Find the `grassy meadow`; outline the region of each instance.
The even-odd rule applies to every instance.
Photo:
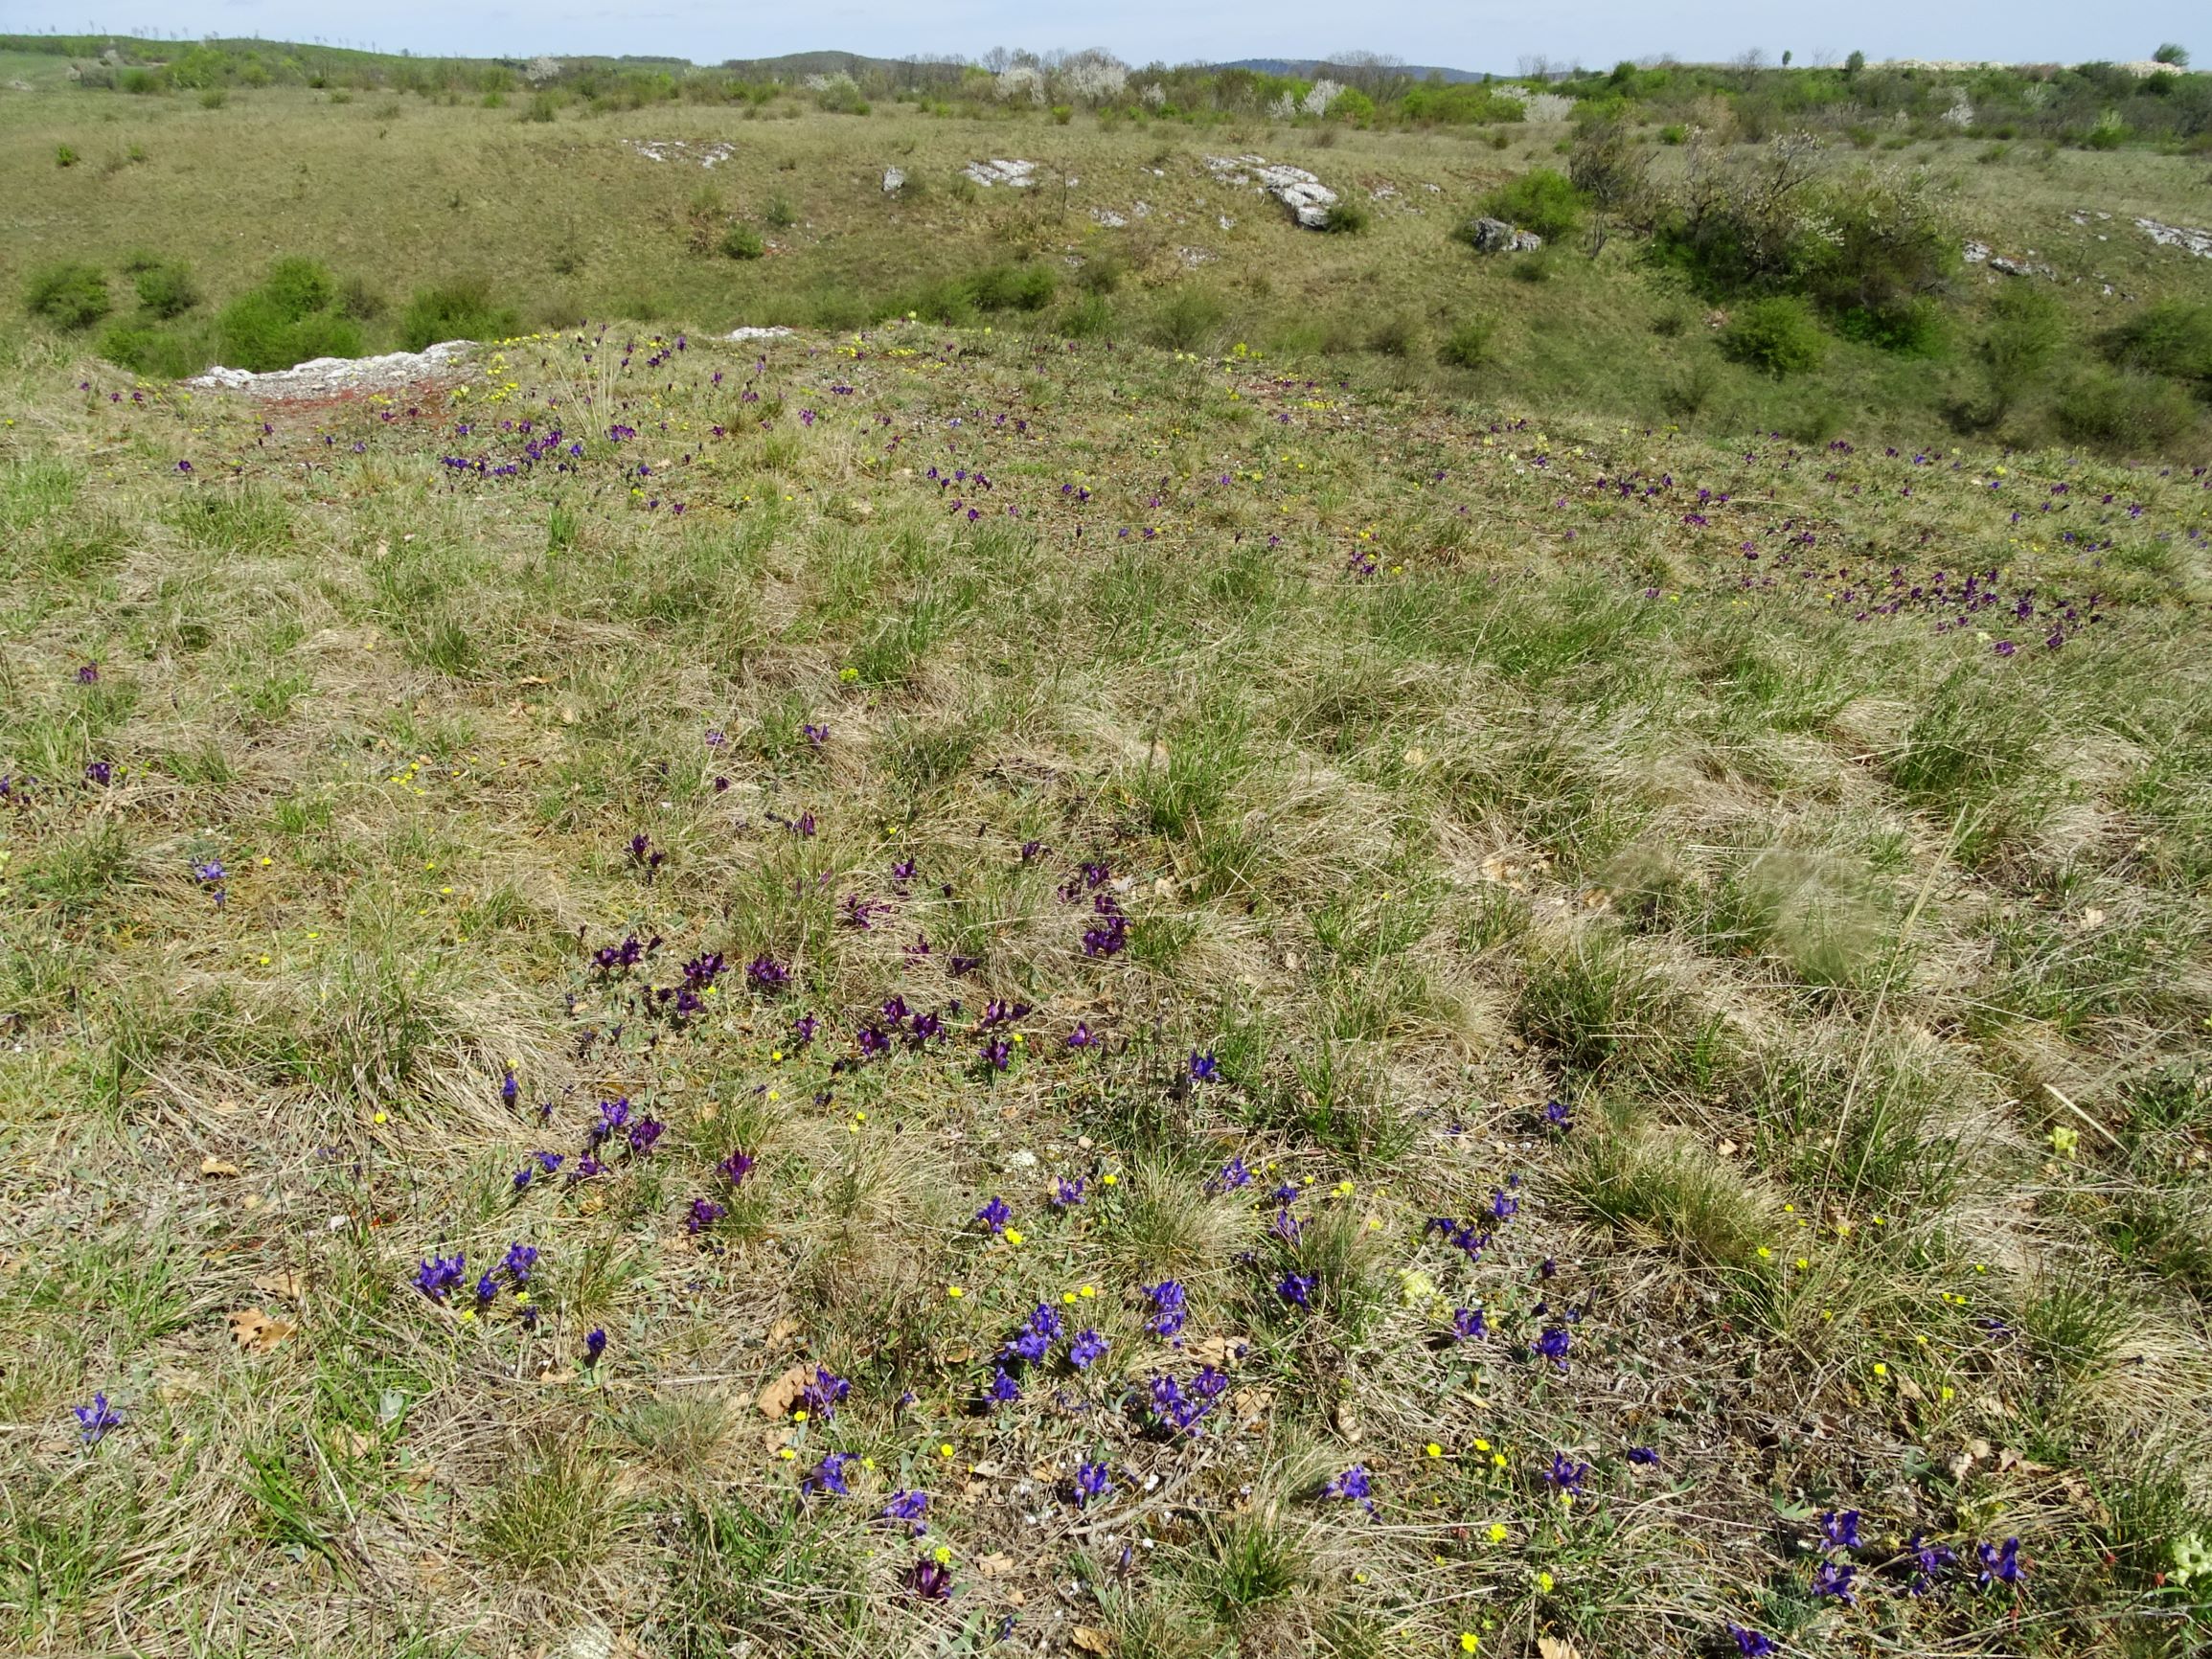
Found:
[[[2132,223],[2203,224],[2201,154],[1923,144],[1967,235],[2062,279],[1953,272],[1945,345],[1908,352],[1824,329],[1820,368],[1777,375],[1722,354],[1713,306],[1621,234],[1485,259],[1447,234],[1514,175],[1559,163],[1564,122],[1468,133],[1152,123],[668,106],[589,115],[308,90],[129,98],[46,84],[0,95],[0,295],[68,261],[104,274],[110,310],[75,330],[10,310],[0,342],[0,1641],[33,1655],[1531,1655],[2184,1656],[2212,1641],[2212,634],[2201,399],[2144,448],[2060,440],[2068,361],[2153,302],[2202,302],[2212,268]],[[451,315],[508,320],[457,365],[396,390],[299,401],[194,389],[103,358],[101,330],[186,288],[162,336],[212,348],[289,256],[326,267],[303,312],[377,351]],[[1201,160],[1249,151],[1308,167],[1368,213],[1355,234],[1305,233]],[[2019,283],[2059,295],[2051,355],[1973,433],[1945,413],[1982,385]],[[1035,159],[1049,189],[960,188],[965,163]]]

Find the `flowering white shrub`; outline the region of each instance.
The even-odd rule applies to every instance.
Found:
[[[1316,117],[1324,116],[1330,106],[1346,89],[1340,84],[1324,77],[1316,80],[1301,102],[1300,107],[1303,113]]]
[[[1000,100],[1008,102],[1023,101],[1040,106],[1046,102],[1046,85],[1042,74],[1035,67],[1016,64],[1001,70],[995,78],[994,92]]]

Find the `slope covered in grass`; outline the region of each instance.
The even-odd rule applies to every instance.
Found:
[[[2206,1206],[2207,493],[2190,470],[1778,437],[1726,445],[1208,355],[910,325],[734,345],[626,326],[511,340],[402,395],[297,405],[161,388],[18,344],[0,444],[6,619],[0,1361],[0,1615],[30,1652],[1743,1652],[2184,1653],[2203,1636]]]

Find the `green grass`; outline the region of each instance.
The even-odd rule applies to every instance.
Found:
[[[2094,350],[2123,307],[2069,281],[2045,307],[1950,296],[1962,333],[1936,366],[1826,330],[1823,367],[1781,381],[1723,358],[1704,307],[1651,275],[1624,231],[1559,252],[1531,283],[1448,240],[1448,226],[1566,136],[1249,125],[1222,143],[1391,186],[1357,237],[1311,237],[1222,192],[1169,121],[777,112],[795,101],[556,112],[233,85],[226,100],[40,91],[0,102],[5,284],[72,258],[106,272],[113,327],[212,339],[246,295],[281,326],[325,317],[378,346],[473,315],[517,330],[402,391],[293,403],[182,388],[100,360],[100,339],[13,315],[0,334],[0,1040],[1,1626],[24,1652],[972,1652],[1079,1626],[1120,1654],[1510,1652],[1568,1640],[1587,1659],[1733,1650],[1732,1622],[1808,1653],[1879,1647],[1993,1659],[2192,1651],[2208,1613],[2182,1571],[2212,1518],[2206,1460],[2212,693],[2205,648],[2207,495],[2189,466],[2036,442],[2064,376],[2186,367],[2193,312]],[[2187,219],[2181,157],[2018,148],[1960,183],[2046,254],[2178,300],[2200,276],[2127,242],[2126,213]],[[1057,133],[1081,192],[956,189],[956,167]],[[1862,1511],[1857,1605],[1814,1596],[1821,1514]],[[745,135],[714,186],[625,142],[713,134]],[[1920,1598],[1895,1553],[1918,1534],[1968,1563]],[[777,1380],[821,1367],[851,1387],[795,1416]],[[1042,1363],[1006,1359],[1041,1305],[1064,1323]],[[1979,1586],[1980,1547],[2020,1539],[2019,1585]],[[73,1413],[101,1393],[122,1421],[88,1444]],[[2109,201],[2111,242],[2046,209]],[[926,1533],[881,1513],[896,1492],[927,1492]],[[761,259],[717,251],[728,223],[761,226]],[[467,1265],[442,1301],[415,1281],[458,1253]],[[1360,1466],[1376,1512],[1327,1487]],[[884,197],[886,154],[923,187]]]

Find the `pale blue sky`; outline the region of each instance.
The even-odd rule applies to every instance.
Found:
[[[1360,48],[1421,62],[1510,72],[1529,54],[1598,65],[1661,52],[1699,60],[1729,59],[1747,49],[1792,50],[1801,63],[1862,49],[1870,57],[2075,61],[2147,57],[2159,42],[2177,39],[2212,64],[2212,32],[2201,0],[2112,0],[2093,7],[2052,0],[1967,0],[1940,7],[1924,0],[1863,0],[1847,7],[1781,7],[1732,0],[1672,8],[1622,0],[1371,0],[1357,7],[1309,0],[1107,0],[1076,8],[1014,4],[1009,0],[940,0],[930,5],[838,0],[810,5],[736,6],[701,0],[648,0],[622,12],[567,0],[508,5],[399,0],[368,6],[300,0],[5,0],[0,29],[199,35],[213,34],[340,41],[394,51],[478,56],[587,52],[675,56],[705,62],[810,49],[839,49],[881,55],[975,55],[996,45],[1040,49],[1104,46],[1132,62],[1268,57],[1307,57]]]

